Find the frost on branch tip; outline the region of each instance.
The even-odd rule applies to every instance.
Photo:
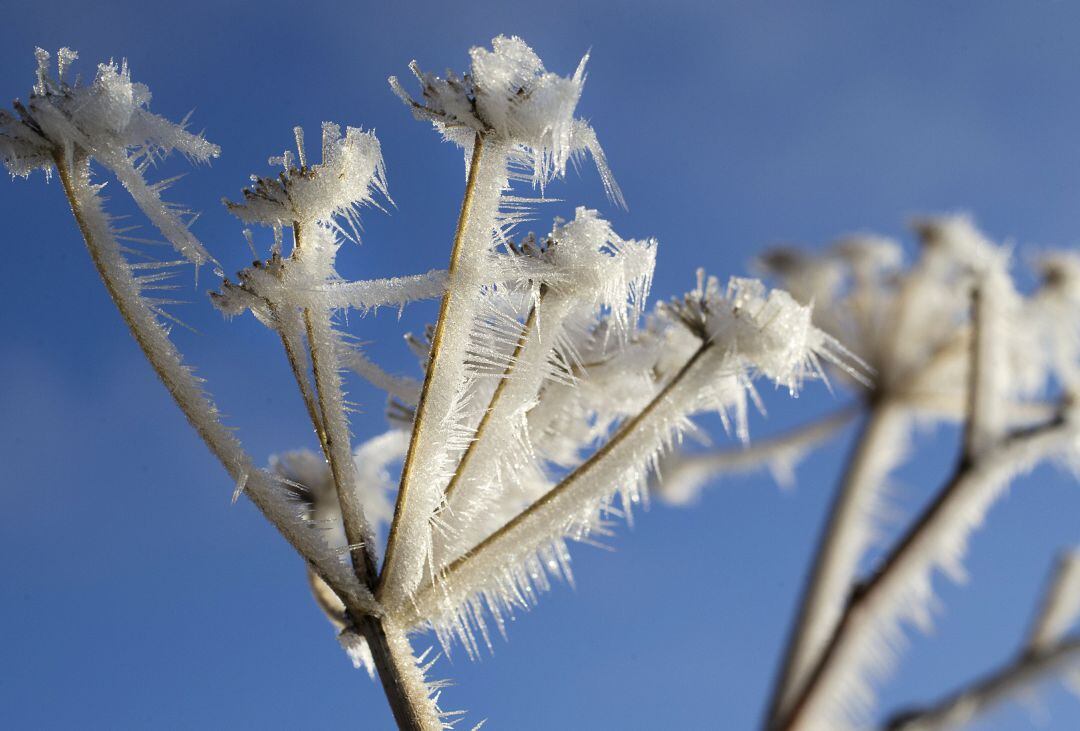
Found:
[[[389,79],[393,90],[411,108],[418,119],[431,121],[445,137],[470,151],[476,134],[497,138],[512,145],[511,159],[526,169],[533,184],[541,188],[555,176],[564,176],[568,162],[587,151],[592,156],[609,197],[619,205],[625,205],[595,133],[585,121],[574,117],[585,79],[586,53],[572,77],[563,77],[546,70],[540,57],[519,37],[497,36],[492,42],[492,50],[479,47],[471,49],[471,71],[461,76],[449,71],[445,78],[421,71],[415,60],[410,67],[422,86],[423,104],[414,101],[394,76]]]
[[[252,186],[243,191],[243,202],[224,202],[231,212],[245,222],[274,227],[282,227],[319,221],[328,223],[338,217],[345,220],[354,234],[359,228],[359,211],[363,206],[375,203],[377,194],[389,199],[380,143],[373,133],[348,126],[343,137],[337,124],[326,122],[322,125],[321,164],[308,164],[302,128],[295,128],[297,152],[286,151],[280,156],[271,158],[269,163],[281,165],[283,169],[279,175],[271,177],[252,176]]]
[[[38,65],[34,87],[26,105],[15,101],[15,114],[0,110],[0,154],[10,174],[25,177],[38,168],[50,173],[59,155],[71,167],[77,157],[90,157],[109,169],[130,193],[137,205],[182,256],[196,264],[214,260],[188,230],[194,214],[159,197],[172,181],[148,183],[144,177],[147,170],[175,150],[195,162],[206,162],[219,154],[219,147],[186,130],[186,120],[177,124],[149,111],[151,93],[145,85],[133,82],[126,62],[100,64],[94,81],[89,86],[70,80],[70,66],[78,55],[65,47],[57,53],[57,72],[54,77],[49,70],[50,54],[39,48],[36,52]]]

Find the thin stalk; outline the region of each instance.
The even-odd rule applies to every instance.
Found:
[[[328,316],[315,319],[310,308],[305,307],[302,312],[313,371],[319,420],[312,419],[318,430],[321,424],[323,444],[333,479],[341,511],[343,524],[355,573],[360,583],[372,587],[377,573],[370,532],[356,488],[355,467],[352,462],[351,444],[337,444],[334,433],[348,434],[348,422],[342,409],[330,409],[327,400],[327,393],[340,389],[331,370],[336,367],[333,352],[325,352],[323,345],[332,339]],[[302,228],[299,221],[293,221],[295,244],[292,256],[299,257],[302,253]]]
[[[530,310],[519,338],[501,377],[464,453],[459,461],[456,469],[444,491],[444,501],[448,502],[460,481],[464,478],[478,443],[482,440],[485,431],[496,408],[503,394],[509,379],[514,371],[515,365],[524,348],[536,321],[537,307],[535,304]],[[541,287],[541,302],[545,290]]]
[[[867,416],[845,468],[840,487],[832,505],[801,600],[796,621],[789,636],[783,663],[777,677],[769,707],[768,719],[777,719],[799,690],[808,669],[812,668],[818,654],[830,635],[843,610],[844,597],[850,589],[858,556],[849,556],[851,531],[863,520],[864,504],[869,479],[874,477],[874,458],[884,446],[883,440],[891,434],[889,421],[894,418],[898,407],[884,400],[872,401]]]
[[[304,404],[319,441],[321,449],[329,464],[330,456],[328,441],[318,407],[317,399],[306,373],[306,364],[301,364],[298,345],[287,331],[286,325],[278,307],[272,304],[268,303],[269,310],[278,323],[278,331],[291,371],[301,393]]]
[[[56,150],[54,160],[65,195],[91,258],[109,295],[143,354],[188,421],[234,481],[248,483],[246,492],[265,517],[276,527],[319,576],[360,616],[374,610],[367,586],[347,583],[345,574],[310,553],[310,539],[301,527],[283,520],[272,500],[270,484],[263,484],[262,472],[254,468],[242,452],[233,435],[223,426],[197,411],[189,399],[191,393],[199,393],[200,404],[209,415],[214,409],[200,392],[202,388],[188,371],[173,366],[169,359],[179,363],[179,355],[165,334],[155,327],[153,315],[137,296],[127,291],[133,284],[117,279],[113,271],[121,262],[112,262],[112,269],[105,260],[120,257],[109,252],[104,243],[97,240],[87,219],[73,177],[74,173],[63,150]],[[76,149],[72,158],[81,176],[89,177],[89,158]]]
[[[382,572],[376,586],[376,595],[380,596],[384,588],[392,579],[399,527],[404,515],[410,511],[409,500],[418,443],[425,438],[425,431],[428,427],[426,413],[429,391],[434,376],[440,365],[440,357],[446,319],[453,293],[452,284],[459,267],[466,229],[472,209],[480,168],[483,150],[483,136],[477,132],[474,142],[469,170],[453,243],[447,275],[448,284],[441,301],[439,314],[432,340],[428,364],[416,409],[411,438],[403,464],[394,514],[389,532]]]
[[[864,405],[860,402],[840,409],[818,420],[803,424],[776,436],[753,441],[747,446],[721,449],[696,454],[676,453],[661,462],[662,479],[657,488],[660,495],[669,501],[678,502],[697,494],[699,486],[717,475],[753,470],[791,453],[802,453],[827,440],[861,413]]]

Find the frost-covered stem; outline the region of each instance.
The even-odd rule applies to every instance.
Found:
[[[422,616],[429,600],[440,591],[440,585],[450,585],[464,576],[463,584],[470,584],[469,573],[473,566],[483,566],[487,554],[497,555],[521,544],[520,537],[529,535],[533,529],[561,518],[560,503],[564,498],[570,500],[576,488],[590,481],[602,483],[603,490],[612,491],[617,487],[601,479],[608,466],[624,464],[633,458],[631,438],[650,429],[659,429],[657,423],[664,420],[665,413],[686,398],[686,394],[679,393],[694,367],[715,347],[711,341],[706,341],[697,349],[680,369],[645,407],[622,425],[612,437],[586,460],[551,489],[507,523],[439,572],[438,583],[433,579],[417,592],[415,604]]]
[[[506,388],[508,381],[536,323],[538,305],[534,305],[530,310],[514,349],[485,410],[461,459],[445,490],[444,499],[449,502],[457,486],[467,473],[478,444],[482,439]],[[545,289],[541,287],[541,301]]]
[[[939,544],[949,531],[969,523],[971,519],[964,510],[973,502],[977,502],[985,489],[1011,476],[1016,471],[1062,448],[1068,440],[1076,438],[1075,426],[1062,417],[1048,423],[1016,433],[995,449],[974,462],[962,460],[953,476],[931,504],[896,545],[874,574],[853,593],[836,628],[795,698],[784,713],[769,726],[773,729],[802,729],[821,714],[823,702],[844,687],[844,672],[858,671],[857,664],[860,650],[872,643],[875,630],[883,622],[882,617],[898,614],[906,583],[930,568],[941,551]]]
[[[883,398],[871,402],[867,416],[846,466],[839,489],[832,505],[802,597],[798,614],[790,634],[783,664],[778,674],[767,718],[773,721],[785,713],[805,682],[807,673],[814,665],[836,626],[852,588],[865,543],[862,536],[868,507],[872,507],[874,494],[882,478],[881,455],[890,449],[886,441],[896,433],[892,423],[899,417],[899,406]]]
[[[931,707],[903,711],[893,716],[884,726],[885,731],[943,731],[970,723],[979,715],[1008,700],[1022,695],[1025,691],[1045,678],[1080,662],[1080,638],[1073,638],[1061,642],[1042,652],[1027,652],[1018,656],[1010,663],[942,699]]]
[[[1026,645],[1029,651],[1036,652],[1048,649],[1057,643],[1069,626],[1074,623],[1080,611],[1080,554],[1072,551],[1061,554],[1055,563],[1051,578],[1031,627]]]
[[[988,279],[995,274],[989,273],[973,288],[971,310],[972,316],[967,395],[967,420],[964,426],[964,459],[972,460],[994,446],[1006,421],[1004,413],[1005,404],[1002,398],[1002,373],[1008,354],[1004,351],[1004,336],[1001,332],[1000,303],[994,302],[994,292]]]
[[[313,423],[318,430],[321,423],[324,445],[341,511],[343,524],[355,574],[362,584],[373,588],[377,573],[373,542],[373,532],[365,518],[357,486],[358,482],[349,439],[349,425],[340,399],[341,379],[337,366],[335,340],[329,321],[329,312],[322,310],[317,318],[310,308],[304,307],[303,314],[314,378],[319,419]],[[293,222],[295,242],[294,256],[302,255],[302,228],[300,222]],[[331,402],[332,393],[339,397]]]
[[[400,594],[402,588],[402,578],[397,575],[407,569],[401,565],[399,546],[402,531],[415,527],[422,518],[426,527],[427,519],[414,514],[420,509],[412,504],[419,459],[418,455],[431,437],[428,430],[441,428],[440,418],[429,424],[430,401],[434,390],[443,387],[455,388],[456,384],[442,382],[443,355],[445,330],[457,300],[476,296],[474,292],[455,292],[456,279],[460,272],[461,262],[468,244],[466,240],[483,163],[485,144],[483,136],[477,132],[474,141],[466,184],[453,242],[447,274],[447,287],[441,301],[440,310],[433,336],[425,376],[417,406],[410,443],[404,459],[395,508],[386,546],[386,554],[377,587],[377,597],[388,593]],[[442,393],[438,396],[444,400],[451,398],[449,393]],[[420,568],[413,566],[413,574]]]
[[[54,152],[54,159],[64,191],[91,258],[111,298],[140,348],[157,375],[197,433],[234,481],[242,485],[254,504],[329,586],[356,612],[365,614],[377,610],[367,586],[356,584],[340,566],[317,554],[313,537],[308,534],[306,525],[286,514],[287,501],[275,494],[275,489],[263,472],[252,465],[233,435],[216,419],[216,410],[203,393],[201,384],[181,362],[179,353],[139,295],[138,288],[117,248],[100,239],[96,232],[105,224],[90,222],[89,215],[103,215],[94,209],[94,194],[89,181],[89,159],[76,149],[67,154],[61,150]]]
[[[438,710],[428,691],[404,632],[396,627],[391,621],[370,616],[363,616],[356,623],[357,629],[366,639],[382,686],[397,725],[401,731],[437,731],[442,728]]]
[[[279,334],[290,369],[301,393],[302,399],[319,441],[324,456],[329,462],[330,456],[327,437],[318,408],[317,398],[306,374],[307,369],[305,364],[301,363],[300,354],[303,344],[297,341],[296,334],[289,328],[277,306],[269,304],[270,311],[277,321]]]

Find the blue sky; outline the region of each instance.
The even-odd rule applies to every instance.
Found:
[[[224,149],[212,167],[192,170],[172,194],[204,213],[194,231],[231,271],[248,263],[239,225],[219,206],[291,141],[291,126],[329,120],[375,129],[382,142],[395,208],[366,216],[364,246],[348,251],[341,266],[354,278],[421,271],[444,263],[463,184],[460,153],[410,117],[385,84],[415,57],[426,69],[464,68],[467,48],[501,33],[524,36],[553,70],[568,73],[590,48],[589,78],[580,109],[597,129],[630,208],[612,211],[591,168],[553,188],[548,218],[585,204],[603,209],[623,235],[661,240],[655,295],[683,292],[699,264],[722,276],[743,273],[756,252],[779,241],[819,247],[836,235],[867,229],[905,237],[904,222],[912,213],[969,210],[996,240],[1013,241],[1022,255],[1044,246],[1074,247],[1080,227],[1080,6],[1067,2],[757,3],[279,3],[87,3],[8,0],[0,30],[0,89],[10,99],[30,92],[34,45],[79,49],[85,76],[98,60],[123,56],[154,93],[153,110],[175,118],[194,108],[193,124]],[[0,186],[7,304],[0,312],[0,454],[6,473],[0,524],[0,719],[11,728],[389,728],[379,687],[351,669],[307,594],[301,564],[248,504],[228,505],[232,487],[154,379],[95,278],[58,186],[37,177]],[[783,493],[764,477],[733,479],[713,487],[693,509],[655,507],[612,541],[614,553],[583,547],[575,552],[576,589],[560,586],[510,626],[510,639],[476,664],[457,654],[434,671],[457,682],[443,699],[496,729],[752,728],[758,719],[846,443],[840,439],[804,464],[796,491]],[[1019,482],[972,543],[969,586],[940,585],[943,610],[935,638],[916,637],[883,697],[884,709],[928,698],[1006,658],[1015,648],[1054,550],[1079,542],[1080,492],[1072,479],[1047,467]],[[248,318],[224,323],[199,292],[180,313],[200,333],[176,335],[257,458],[311,443],[274,338]],[[950,463],[955,433],[929,430],[918,438],[919,458],[898,475],[897,502],[910,512],[926,499]],[[755,418],[752,433],[762,435],[840,407],[845,400],[812,383],[798,401],[768,392],[769,418]],[[387,366],[410,367],[393,313],[352,324]],[[1055,687],[1042,694],[1047,729],[1080,727],[1080,702]],[[357,386],[366,413],[354,419],[358,438],[383,429],[381,396]],[[1029,727],[1031,712],[1009,708],[981,729]]]

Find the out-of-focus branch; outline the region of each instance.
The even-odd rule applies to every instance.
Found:
[[[930,707],[900,712],[887,721],[883,728],[888,731],[942,731],[967,724],[1002,703],[1016,697],[1035,684],[1080,662],[1080,636],[1066,640],[1043,652],[1022,654],[1008,664],[944,698]]]
[[[971,511],[987,501],[986,492],[1003,481],[1008,481],[1016,472],[1060,451],[1078,437],[1076,425],[1066,418],[1062,417],[1045,424],[1015,433],[994,450],[973,461],[962,461],[953,477],[881,564],[879,569],[852,596],[836,629],[800,692],[785,714],[772,724],[773,729],[804,728],[821,713],[821,703],[833,692],[844,686],[845,672],[852,672],[856,656],[871,643],[884,618],[899,614],[898,603],[906,601],[905,585],[930,568],[953,540],[951,529],[973,522]]]
[[[728,448],[696,454],[676,452],[661,460],[660,471],[661,478],[656,481],[655,492],[662,499],[675,504],[685,504],[697,495],[709,480],[721,474],[747,472],[776,463],[790,464],[798,461],[807,452],[830,438],[857,416],[862,409],[862,404],[853,404],[816,421],[802,425],[777,436],[754,441],[744,448]]]

